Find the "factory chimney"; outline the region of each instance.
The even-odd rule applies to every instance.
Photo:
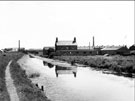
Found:
[[[74,37],[73,43],[76,43],[76,37]]]
[[[20,51],[20,39],[18,42],[18,51]]]
[[[89,43],[89,51],[90,49],[90,41]]]
[[[95,47],[95,43],[94,36],[93,37],[93,49]]]
[[[58,41],[58,37],[56,37],[56,44]]]

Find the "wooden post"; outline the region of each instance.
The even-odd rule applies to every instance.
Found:
[[[38,87],[38,84],[35,85]]]
[[[44,91],[44,86],[41,86],[41,90]]]

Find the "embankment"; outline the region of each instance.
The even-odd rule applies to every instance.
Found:
[[[6,56],[5,56],[2,54],[0,54],[0,101],[10,101],[9,95],[6,87],[5,78],[5,72],[6,66],[9,64],[7,63],[11,60]]]
[[[5,70],[7,65],[10,60],[12,60],[12,62],[10,66],[10,70],[11,76],[14,82],[15,88],[16,86],[17,93],[19,97],[19,100],[22,101],[50,101],[40,89],[34,85],[31,81],[27,76],[25,72],[20,66],[17,62],[24,54],[22,53],[18,53],[19,52],[15,53],[6,53],[5,55],[1,55],[0,58],[0,101],[10,101],[9,95],[6,87],[5,80]]]
[[[73,60],[76,64],[77,63],[89,66],[95,69],[96,69],[100,70],[99,69],[112,71],[113,74],[121,75],[129,77],[134,77],[135,73],[135,56],[121,56],[117,55],[115,56],[55,56],[54,59],[58,59],[63,61],[67,61],[71,63]]]

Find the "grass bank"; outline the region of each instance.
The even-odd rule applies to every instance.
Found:
[[[83,64],[91,67],[95,69],[109,70],[118,75],[122,75],[130,77],[134,77],[135,73],[135,56],[121,56],[117,55],[115,56],[106,56],[108,57],[102,56],[55,56],[54,59],[57,59],[70,62],[70,64],[73,60],[74,61],[77,63]]]
[[[4,56],[3,54],[0,54],[0,101],[10,101],[10,99],[7,91],[7,92],[6,83],[5,83],[5,70],[7,65],[8,65],[8,62],[10,61],[10,56],[7,57],[7,56]],[[9,58],[8,58],[9,57]]]
[[[49,100],[48,100],[44,93],[32,83],[30,79],[28,79],[28,77],[26,75],[25,71],[19,66],[17,62],[19,58],[20,59],[24,54],[22,53],[8,53],[4,56],[5,55],[0,55],[0,101],[10,101],[10,100],[7,90],[5,82],[5,70],[7,65],[10,60],[12,60],[12,62],[10,66],[11,75],[14,81],[14,84],[17,89],[17,91],[20,101],[51,101]]]

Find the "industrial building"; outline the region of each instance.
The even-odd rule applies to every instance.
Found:
[[[55,43],[55,47],[44,47],[43,49],[43,53],[44,57],[46,55],[51,55],[49,54],[53,55],[51,54],[58,56],[66,55],[75,56],[82,56],[97,55],[106,55],[104,54],[113,55],[119,54],[122,55],[128,55],[129,53],[129,49],[125,46],[105,46],[107,47],[103,46],[95,46],[95,41],[93,36],[93,45],[91,46],[86,46],[82,47],[78,46],[77,41],[75,36],[74,39],[70,41],[68,40],[69,41],[63,40],[65,41],[59,40],[57,37]]]

